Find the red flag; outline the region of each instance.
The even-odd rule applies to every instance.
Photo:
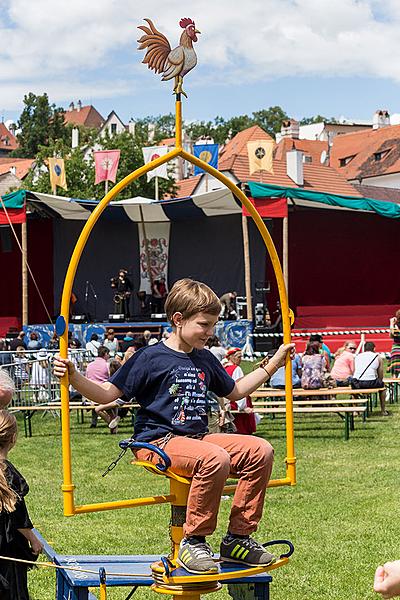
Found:
[[[120,150],[111,150],[107,151],[94,151],[95,165],[95,185],[103,181],[109,180],[115,183],[117,171],[120,155]]]
[[[260,198],[254,199],[250,197],[249,200],[257,210],[261,217],[270,218],[283,218],[288,216],[287,200],[284,198]],[[251,215],[243,205],[243,215],[247,217]]]

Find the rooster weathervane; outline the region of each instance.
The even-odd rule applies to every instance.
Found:
[[[172,49],[168,39],[160,32],[155,27],[152,21],[147,18],[144,19],[150,26],[142,25],[137,27],[145,33],[138,41],[139,45],[138,50],[146,50],[145,56],[142,62],[158,74],[163,74],[162,81],[175,79],[173,93],[178,95],[183,94],[186,98],[187,96],[183,89],[183,77],[197,65],[197,57],[192,43],[197,41],[197,35],[201,32],[196,29],[194,21],[186,17],[180,20],[179,24],[183,31],[180,38],[179,44],[176,48]]]

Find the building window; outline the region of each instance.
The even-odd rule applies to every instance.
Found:
[[[339,166],[342,167],[346,166],[354,157],[356,155],[354,155],[343,158],[340,158],[339,161]]]
[[[307,163],[308,164],[312,163],[312,157],[308,155],[304,155],[303,158],[303,163]]]
[[[111,126],[111,134],[113,135],[117,133],[117,125],[116,123],[112,123]]]
[[[374,159],[375,161],[379,161],[386,157],[387,155],[390,151],[390,149],[386,149],[388,150],[385,150],[374,153]]]

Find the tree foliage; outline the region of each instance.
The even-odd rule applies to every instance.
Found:
[[[304,117],[300,120],[299,124],[302,125],[306,125],[318,123],[323,122],[333,123],[337,123],[338,121],[333,117],[328,118],[320,115],[315,115],[317,116]]]
[[[64,112],[62,108],[57,108],[54,103],[50,105],[48,97],[46,93],[37,96],[31,92],[24,96],[24,108],[18,122],[18,128],[22,131],[16,136],[19,143],[19,148],[12,153],[14,157],[30,158],[36,155],[39,151],[40,146],[50,145],[57,140],[66,140],[70,134],[70,127],[67,127],[64,122]]]

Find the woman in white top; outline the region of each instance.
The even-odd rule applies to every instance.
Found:
[[[352,388],[357,389],[383,388],[383,363],[382,359],[378,354],[374,352],[375,346],[373,342],[366,342],[364,346],[364,351],[355,357],[355,363],[354,378],[351,383]],[[385,389],[379,391],[380,400],[382,415],[387,417],[389,414],[385,408]]]

